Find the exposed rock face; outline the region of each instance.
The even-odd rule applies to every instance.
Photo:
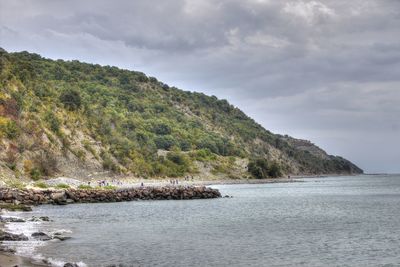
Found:
[[[48,190],[18,189],[0,188],[0,202],[13,203],[22,203],[28,205],[53,204],[58,205],[62,205],[74,203],[116,202],[139,200],[177,200],[198,199],[217,198],[222,196],[218,190],[202,186],[193,186],[187,187],[181,186],[177,187],[167,186],[165,187],[146,187],[111,190],[82,189]]]

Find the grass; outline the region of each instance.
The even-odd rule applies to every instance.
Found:
[[[89,185],[80,185],[79,184],[78,189],[85,190],[90,189],[94,189]]]
[[[60,189],[69,189],[70,187],[70,186],[66,184],[60,183],[61,184],[57,184],[55,187],[55,188]]]
[[[44,189],[48,188],[48,185],[46,183],[42,182],[37,182],[33,185],[36,187]]]
[[[106,186],[101,186],[103,187],[98,186],[94,189],[103,190],[114,190],[118,188],[116,186],[108,185]]]
[[[25,184],[19,181],[15,180],[9,180],[11,181],[7,181],[6,183],[8,187],[13,188],[20,189],[24,189],[26,187]]]

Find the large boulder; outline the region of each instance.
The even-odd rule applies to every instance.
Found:
[[[31,236],[38,240],[43,241],[47,241],[53,239],[50,236],[45,233],[41,232],[36,232],[31,235]]]
[[[59,205],[66,204],[67,197],[65,191],[60,191],[62,192],[56,192],[52,193],[50,197],[51,197],[51,198],[55,204],[61,204]]]

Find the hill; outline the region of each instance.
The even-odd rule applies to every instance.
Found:
[[[240,178],[252,176],[259,178],[306,174],[353,174],[362,173],[361,169],[345,159],[331,155],[309,142],[271,133],[241,111],[224,100],[200,93],[184,91],[167,85],[153,77],[147,77],[144,73],[74,61],[52,60],[27,52],[9,53],[1,49],[0,56],[0,174],[4,178],[37,179],[62,175],[79,178],[98,177],[106,175],[128,175],[138,177],[180,177],[188,175],[211,178]]]

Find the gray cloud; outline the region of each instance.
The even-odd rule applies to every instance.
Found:
[[[200,91],[227,99],[242,109],[270,130],[309,139],[331,152],[345,156],[354,161],[368,171],[381,171],[400,172],[399,110],[400,90],[400,2],[396,0],[284,0],[208,0],[121,1],[92,0],[80,1],[20,0],[10,1],[0,0],[0,46],[11,51],[28,50],[53,58],[75,59],[139,70],[184,89]]]

